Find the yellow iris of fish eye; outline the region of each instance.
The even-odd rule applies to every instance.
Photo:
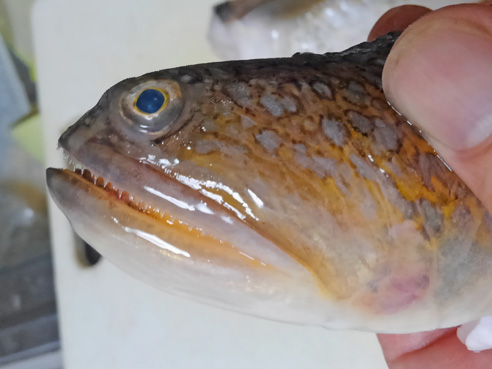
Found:
[[[138,94],[134,100],[133,105],[134,110],[138,113],[147,116],[152,115],[156,115],[165,109],[168,103],[169,98],[167,92],[161,88],[155,87],[151,87],[144,89]],[[144,102],[140,102],[141,99],[144,99]],[[145,109],[141,106],[144,105]]]

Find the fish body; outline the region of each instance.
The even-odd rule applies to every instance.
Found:
[[[97,105],[61,136],[59,143],[79,170],[47,169],[49,191],[81,237],[116,265],[160,289],[226,308],[266,318],[297,323],[395,333],[412,332],[452,326],[492,313],[492,298],[488,292],[492,278],[492,218],[469,189],[425,141],[418,129],[388,105],[381,86],[382,66],[397,36],[391,33],[371,43],[364,43],[340,53],[296,54],[290,58],[236,61],[196,65],[155,72],[120,82],[105,93]]]
[[[289,56],[296,52],[306,52],[323,53],[345,49],[364,40],[380,16],[393,7],[408,4],[408,0],[241,0],[232,0],[220,4],[215,7],[210,23],[208,37],[214,52],[224,60]],[[415,0],[410,3],[435,9],[443,6],[472,1],[454,0]]]

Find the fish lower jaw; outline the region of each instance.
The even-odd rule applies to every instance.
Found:
[[[249,229],[242,223],[235,220],[233,225],[226,223],[219,224],[221,217],[203,214],[199,217],[211,217],[205,234],[197,226],[190,231],[185,223],[178,220],[171,224],[133,209],[114,196],[108,196],[108,184],[101,177],[94,175],[88,169],[64,170],[49,168],[47,172],[48,187],[55,202],[66,215],[78,235],[101,253],[106,259],[135,277],[159,289],[213,305],[270,319],[300,323],[314,323],[324,319],[326,302],[320,294],[315,279],[306,269],[269,241]],[[197,210],[191,214],[199,215]],[[200,220],[196,217],[189,220]]]

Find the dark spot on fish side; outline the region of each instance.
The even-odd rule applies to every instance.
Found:
[[[419,201],[418,206],[424,218],[424,227],[427,235],[433,238],[437,238],[441,235],[443,228],[443,220],[444,222],[442,211],[438,208],[435,207],[428,201],[424,199]]]
[[[357,105],[367,105],[369,97],[367,92],[363,85],[355,81],[349,81],[348,85],[344,91],[345,98],[350,102]]]
[[[324,83],[319,81],[316,81],[311,84],[312,89],[322,98],[326,99],[333,100],[333,93],[331,89],[328,85]]]
[[[352,127],[357,131],[365,135],[369,134],[373,129],[373,123],[369,118],[354,111],[349,111],[347,115],[350,120],[352,124]]]
[[[344,127],[342,123],[335,119],[329,119],[325,117],[321,117],[321,126],[324,134],[328,137],[338,146],[342,146],[345,142],[346,134]]]
[[[255,136],[256,140],[271,154],[275,152],[282,142],[281,138],[273,131],[272,131],[267,130],[260,133]]]

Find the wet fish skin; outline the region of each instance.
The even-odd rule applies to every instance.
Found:
[[[163,209],[144,189],[147,180],[162,194],[179,185],[187,197],[177,199],[188,203],[198,197],[214,212],[226,214],[276,246],[307,270],[315,279],[319,295],[330,307],[317,324],[390,332],[407,332],[456,325],[492,312],[492,299],[484,298],[492,277],[492,219],[474,195],[428,144],[417,129],[388,105],[381,87],[382,66],[398,34],[390,34],[370,43],[364,43],[341,53],[319,55],[306,53],[287,58],[213,63],[166,70],[123,81],[107,91],[98,104],[60,137],[60,145],[76,159],[144,204],[135,206],[142,213],[145,206]],[[162,123],[162,132],[150,135],[123,119],[121,100],[134,87],[154,80],[169,81],[179,90],[180,111]],[[216,229],[221,239],[234,244],[228,229]],[[53,191],[61,208],[67,207],[65,198]],[[261,261],[261,250],[251,249],[252,256]],[[210,230],[200,223],[198,227],[206,233]],[[190,254],[205,251],[191,248]]]

